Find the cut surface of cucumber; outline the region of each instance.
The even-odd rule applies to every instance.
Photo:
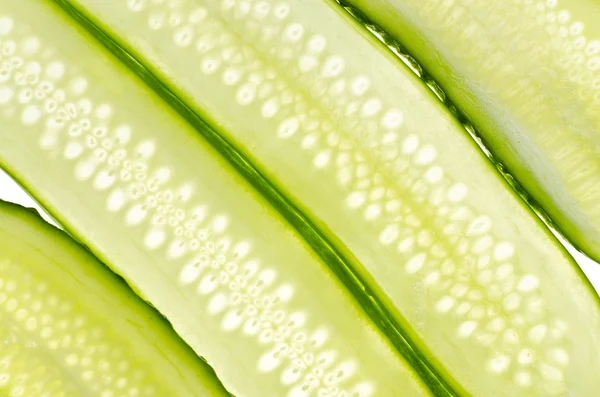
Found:
[[[70,233],[78,238],[163,314],[187,343],[213,367],[226,389],[237,396],[266,397],[327,395],[359,397],[372,396],[424,396],[431,395],[414,371],[410,368],[331,271],[248,183],[184,121],[59,9],[47,1],[0,1],[0,50],[2,54],[0,89],[0,165],[24,186]]]
[[[460,0],[455,1],[343,0],[348,4],[356,7],[399,42],[422,64],[450,98],[475,126],[494,156],[508,167],[509,171],[546,212],[556,226],[576,247],[595,260],[600,260],[600,79],[600,3],[589,0],[480,1]]]
[[[481,396],[592,396],[600,385],[600,331],[598,297],[577,266],[527,205],[523,203],[446,108],[416,76],[334,2],[319,0],[257,1],[122,1],[109,4],[100,0],[65,1],[108,34],[172,90],[172,95],[230,140],[251,161],[319,227],[345,260],[365,281],[438,374],[459,394]]]
[[[228,396],[212,370],[180,339],[166,321],[154,310],[133,293],[122,280],[116,276],[86,250],[61,231],[48,224],[30,209],[0,201],[0,395],[10,397],[23,396],[30,397],[175,396]]]

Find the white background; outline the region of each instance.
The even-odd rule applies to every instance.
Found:
[[[17,203],[29,207],[33,207],[37,209],[47,221],[53,223],[51,219],[46,215],[41,207],[18,185],[5,173],[0,168],[0,199]],[[575,258],[594,286],[598,292],[600,290],[600,265],[576,251],[571,247],[566,245],[568,249]]]

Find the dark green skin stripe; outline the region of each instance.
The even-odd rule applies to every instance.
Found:
[[[501,152],[497,151],[493,153],[490,149],[494,148],[491,143],[494,139],[493,133],[501,136],[504,132],[492,129],[484,134],[486,126],[479,124],[479,128],[475,128],[477,113],[469,112],[468,106],[463,110],[455,105],[448,95],[453,94],[454,102],[459,103],[463,100],[460,94],[470,91],[466,89],[453,92],[452,82],[443,81],[444,72],[438,63],[431,66],[430,70],[425,66],[427,55],[419,54],[413,47],[411,52],[405,47],[410,47],[410,37],[404,37],[389,27],[387,32],[382,21],[379,25],[349,0],[328,0],[336,3],[361,25],[375,28],[379,39],[387,46],[394,49],[393,53],[402,52],[402,61],[411,63],[411,68],[419,78],[425,82],[448,109],[465,127],[467,131],[477,143],[485,154],[518,195],[543,221],[554,233],[559,235],[573,247],[578,252],[596,262],[600,262],[600,256],[589,243],[584,240],[590,236],[581,236],[583,232],[566,220],[554,204],[548,202],[549,198],[543,189],[527,180],[528,176],[513,163],[511,168],[507,165],[510,160],[510,156],[504,158]],[[432,75],[436,76],[441,85],[436,82]],[[395,15],[389,15],[393,21]],[[432,50],[427,52],[434,53],[436,49]],[[594,6],[591,1],[590,8]],[[507,163],[502,163],[498,158]],[[448,91],[447,95],[444,89]]]
[[[457,107],[433,78],[426,67],[419,63],[406,49],[403,45],[391,36],[383,29],[372,21],[359,9],[349,4],[344,0],[330,0],[334,1],[361,25],[377,31],[378,38],[387,46],[391,53],[395,55],[411,69],[417,77],[423,81],[465,129],[488,159],[517,195],[544,223],[547,227],[566,240],[567,237],[558,227],[542,207],[515,178],[508,167],[499,161],[489,149],[485,139],[462,111]],[[573,247],[583,254],[587,255],[574,243]]]
[[[233,166],[285,219],[308,243],[350,291],[361,307],[415,370],[435,396],[453,396],[466,395],[453,380],[441,376],[426,357],[431,357],[410,338],[406,319],[398,320],[399,315],[393,315],[389,306],[384,304],[376,292],[375,283],[366,279],[355,270],[361,265],[324,226],[311,219],[301,207],[287,196],[260,168],[255,160],[246,155],[214,128],[198,110],[194,109],[185,102],[185,98],[181,95],[166,82],[158,78],[152,67],[144,63],[142,57],[122,43],[98,22],[65,0],[53,0],[62,10],[83,27],[103,46],[113,54],[170,106],[177,112]]]

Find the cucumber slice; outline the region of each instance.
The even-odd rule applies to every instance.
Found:
[[[0,395],[10,397],[25,396],[29,397],[158,396],[229,396],[214,373],[175,333],[166,321],[130,290],[125,283],[63,232],[48,224],[33,210],[0,201]]]
[[[274,186],[290,198],[341,256],[348,269],[362,279],[396,325],[448,386],[459,394],[481,396],[538,396],[591,395],[600,387],[600,331],[598,297],[576,265],[528,206],[524,204],[447,109],[415,75],[334,2],[316,0],[260,1],[124,1],[112,4],[99,0],[62,1],[107,34],[155,76],[144,77],[150,84],[162,83],[161,90],[170,89],[170,103],[181,112],[203,118],[261,169]]]
[[[428,390],[331,271],[245,180],[181,118],[99,46],[54,5],[36,0],[0,1],[0,37],[2,54],[0,164],[37,198],[66,228],[130,283],[139,295],[152,303],[170,322],[187,343],[210,363],[229,392],[244,397],[330,395],[359,397],[377,395],[427,396]]]
[[[600,3],[588,0],[481,1],[461,0],[452,1],[430,0],[343,0],[356,7],[403,45],[425,68],[474,125],[495,157],[502,162],[552,220],[555,225],[576,247],[595,260],[600,261],[600,144],[600,23]]]

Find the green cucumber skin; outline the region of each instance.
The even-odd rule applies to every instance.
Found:
[[[558,251],[560,251],[559,257],[562,259],[564,258],[566,262],[570,261],[569,257],[563,255],[564,251],[552,237],[548,231],[544,229],[540,229],[544,235],[558,247]],[[488,166],[490,173],[495,175],[498,180],[508,188],[508,186],[504,180],[500,176],[496,174],[491,164],[488,164]],[[186,102],[190,100],[189,94],[185,95],[180,93],[175,90],[173,90],[175,98],[179,97],[180,98],[185,98]],[[312,223],[317,225],[323,230],[329,230],[324,223],[316,221]],[[591,289],[589,285],[586,285],[583,289],[589,288],[585,293],[593,293],[590,295],[596,296]],[[246,158],[250,158],[252,163],[256,161],[252,156],[251,153],[249,155],[247,151],[245,152]],[[541,224],[537,218],[530,213],[529,215],[531,215],[535,223],[536,221],[539,227]],[[293,191],[293,189],[289,189],[279,188],[279,190],[285,192],[286,196],[288,191]],[[279,183],[273,183],[274,186],[285,186],[285,183],[282,183],[280,179]],[[140,56],[135,53],[135,51],[131,51],[130,53],[134,54],[135,58],[140,59]],[[195,111],[197,115],[201,115],[204,113],[199,109]],[[304,212],[310,214],[311,211],[308,211],[301,206],[297,205],[298,208],[303,208]],[[238,147],[251,146],[248,144],[244,145],[242,140],[242,144],[238,144]],[[333,244],[338,246],[342,243],[340,243],[334,239],[330,239],[337,242]],[[268,173],[264,173],[272,178],[271,180],[277,179]],[[339,251],[348,251],[345,247]],[[347,259],[349,263],[353,263],[351,259]],[[579,277],[583,277],[581,273],[578,273]],[[531,211],[528,208],[522,207],[529,211]],[[510,193],[515,197],[517,196],[513,193]],[[161,75],[161,71],[159,70],[158,74]],[[259,161],[260,163],[260,156],[258,156]],[[316,217],[310,216],[311,219]],[[332,232],[328,232],[327,235],[328,235]],[[431,357],[430,353],[427,355]],[[465,393],[462,390],[461,393]],[[218,121],[216,124],[219,125]],[[585,284],[585,281],[582,282]],[[574,265],[573,263],[570,264]],[[153,72],[156,73],[156,71]],[[232,140],[235,141],[235,139]],[[168,64],[167,67],[168,69]],[[163,80],[164,82],[164,77]]]
[[[230,396],[209,366],[179,338],[170,325],[159,313],[133,293],[124,280],[116,275],[86,249],[63,231],[47,223],[36,210],[0,200],[0,261],[7,260],[18,261],[20,266],[51,285],[50,293],[56,293],[57,287],[78,305],[78,309],[84,317],[91,313],[97,317],[93,322],[104,321],[99,326],[118,336],[121,347],[134,352],[137,357],[125,357],[129,360],[133,358],[152,358],[157,361],[150,365],[156,372],[151,375],[163,382],[162,376],[172,377],[163,391],[172,394],[184,393],[191,396]],[[49,349],[49,354],[59,360],[58,354]],[[115,318],[100,316],[114,313]],[[0,272],[0,278],[5,280],[6,274]],[[36,334],[36,328],[31,328],[31,334]],[[0,393],[8,391],[0,387]],[[140,351],[141,347],[148,351]]]
[[[183,312],[183,315],[177,315],[173,325],[196,350],[199,341],[189,330],[181,327],[190,317],[187,306],[171,302],[167,299],[156,299],[156,294],[148,297],[148,292],[157,292],[150,289],[140,288],[140,279],[148,278],[144,273],[153,274],[140,269],[143,263],[161,262],[159,254],[153,257],[147,254],[139,255],[136,249],[140,244],[139,240],[135,241],[133,237],[126,232],[119,234],[124,239],[115,239],[115,231],[123,229],[123,219],[116,222],[113,216],[104,218],[106,211],[106,204],[102,199],[105,194],[90,189],[89,185],[76,182],[74,177],[65,172],[65,168],[69,169],[71,166],[64,166],[65,160],[61,158],[62,146],[55,150],[40,162],[37,161],[37,146],[40,142],[36,142],[36,135],[43,130],[35,131],[38,127],[34,125],[26,128],[28,133],[24,134],[26,141],[32,143],[29,147],[9,134],[2,134],[5,150],[2,155],[2,166],[14,176],[47,208],[56,215],[59,222],[82,241],[89,245],[92,250],[114,269],[121,273],[128,263],[140,267],[139,273],[125,272],[124,276],[129,281],[140,296],[150,298],[157,308],[164,313],[164,308],[168,308],[166,315],[171,320],[172,309]],[[248,225],[253,225],[252,214],[256,214],[255,218],[264,219],[269,218],[269,221],[256,221],[258,225],[265,224],[269,227],[257,232],[258,239],[281,241],[297,240],[297,236],[292,237],[283,226],[278,229],[284,236],[279,239],[273,237],[273,228],[280,223],[276,214],[272,214],[268,206],[263,206],[263,199],[251,189],[247,189],[245,181],[238,177],[227,175],[232,173],[230,165],[223,161],[210,150],[205,150],[206,146],[187,125],[176,117],[172,117],[173,112],[166,108],[164,112],[159,112],[157,107],[149,106],[155,111],[147,117],[155,121],[146,128],[152,129],[153,124],[159,125],[164,130],[156,134],[164,140],[164,132],[173,130],[172,135],[175,139],[173,144],[180,152],[179,157],[187,160],[200,157],[205,164],[209,160],[203,160],[210,157],[212,162],[210,166],[197,168],[220,176],[222,181],[215,175],[216,181],[211,182],[215,189],[205,189],[208,193],[204,199],[214,201],[213,196],[219,196],[219,192],[226,191],[233,191],[237,194],[222,194],[218,201],[232,204],[232,209],[243,208],[250,208],[250,217],[244,215]],[[393,395],[395,390],[401,390],[408,395],[429,395],[426,389],[398,355],[385,340],[360,310],[357,309],[352,318],[347,317],[348,321],[343,326],[338,329],[342,332],[328,343],[338,346],[344,346],[343,336],[349,335],[348,339],[355,338],[362,341],[366,339],[370,340],[368,350],[359,345],[354,346],[352,350],[361,352],[361,359],[365,361],[373,361],[374,365],[366,365],[354,378],[368,378],[374,376],[378,379],[390,379],[379,383],[378,387],[384,395]],[[304,249],[304,243],[292,244],[288,247],[289,253],[273,262],[287,264],[288,260],[294,265],[299,274],[295,275],[295,279],[303,279],[303,273],[313,274],[312,286],[317,285],[316,290],[310,293],[311,296],[330,296],[332,304],[326,299],[314,307],[334,305],[342,299],[348,299],[341,311],[333,310],[337,318],[342,318],[350,312],[355,312],[355,304],[347,293],[337,281],[328,282],[329,286],[334,285],[336,289],[322,293],[318,286],[323,279],[332,280],[330,273],[318,260],[305,261],[306,269],[298,269],[296,263],[305,259],[295,261],[295,257],[306,258],[314,258],[312,252]],[[105,71],[100,67],[91,66],[95,63],[84,64],[90,73],[86,77],[100,75],[104,81],[110,81],[109,75],[117,81],[124,81],[123,74],[131,73],[115,63],[111,63],[112,57],[99,61],[100,56],[96,56],[86,49],[82,49],[83,53],[100,64],[108,63],[111,67],[115,66],[116,71]],[[143,103],[155,105],[159,102],[146,88],[132,80],[124,83],[125,88],[115,84],[107,85],[109,92],[116,93],[118,97],[128,97],[128,91],[134,93],[140,91],[150,99],[142,98],[137,94],[130,94]],[[241,384],[246,383],[249,389],[257,387],[265,378],[250,376],[246,377],[242,374],[236,377],[234,373],[233,383]],[[45,175],[54,175],[54,180],[58,181],[61,185],[50,185],[40,177],[36,170],[36,164],[49,167]],[[183,160],[174,159],[175,156],[167,151],[161,152],[163,157],[167,157],[174,165],[184,163],[189,171],[195,169]],[[133,101],[129,103],[123,100],[123,112],[131,112],[131,108],[138,110],[138,114],[144,114],[144,110]],[[57,32],[52,31],[54,38],[63,34],[68,37],[66,31],[70,27],[70,23],[63,27],[56,26]],[[215,365],[220,376],[228,387],[232,382],[232,372],[228,373],[230,384],[221,373],[229,372],[223,366],[220,373],[219,368]],[[236,362],[251,362],[253,369],[256,364],[252,362],[252,357],[249,353],[247,357],[241,356],[236,358]],[[136,237],[145,232],[138,227],[127,229]],[[20,148],[23,152],[15,158],[15,153],[5,149],[10,146]],[[331,315],[317,311],[313,317],[331,317]],[[105,220],[102,225],[98,225],[94,215]],[[104,87],[96,82],[93,92],[102,90],[97,87]],[[360,395],[372,395],[369,391],[359,391]],[[276,252],[282,251],[282,247],[276,246],[272,250]],[[163,280],[157,279],[156,284],[169,284]],[[213,365],[215,356],[206,355]],[[46,17],[40,12],[39,20],[45,21]],[[247,227],[238,225],[245,224],[243,220],[237,224],[239,229]],[[243,387],[235,393],[245,395]],[[165,128],[165,120],[171,120],[169,127]],[[127,240],[132,247],[131,251],[126,248]],[[377,365],[384,367],[386,371],[377,370]],[[121,245],[118,249],[111,249],[111,245]],[[266,393],[264,387],[258,395],[262,396]],[[247,200],[248,197],[257,198],[256,202]],[[230,338],[231,333],[227,333],[222,339]],[[106,93],[102,93],[104,97],[98,101],[106,100]],[[316,269],[319,273],[318,277],[313,277]],[[276,390],[279,383],[275,381],[273,385]],[[52,18],[47,18],[49,20],[60,17],[52,14]],[[184,291],[175,290],[175,296]],[[324,324],[334,324],[334,322],[327,320]],[[95,200],[93,195],[98,195],[101,199]],[[91,196],[89,204],[84,201]],[[235,343],[240,343],[243,338],[239,338]],[[75,29],[81,31],[80,27],[74,25]],[[143,124],[134,118],[136,124]],[[137,140],[144,137],[142,132]],[[26,9],[33,6],[22,5]],[[67,42],[75,42],[70,37]],[[203,178],[197,178],[196,182],[200,182]],[[268,374],[276,379],[276,374]],[[13,124],[13,128],[18,129],[17,125]],[[194,164],[204,164],[200,161]],[[103,51],[98,52],[102,54],[107,54]],[[168,285],[164,290],[169,291]],[[23,161],[26,157],[30,161]],[[216,342],[223,342],[216,338]],[[276,391],[275,395],[282,395]],[[58,159],[64,162],[59,164]],[[232,369],[236,371],[235,364]],[[286,248],[286,243],[281,244]],[[21,7],[19,3],[15,7]],[[31,145],[35,146],[35,151]],[[79,61],[78,57],[74,60]]]
[[[562,234],[580,251],[600,263],[600,221],[597,208],[593,203],[597,193],[594,173],[598,176],[598,118],[587,113],[594,111],[597,115],[598,98],[591,98],[598,89],[590,87],[600,81],[596,71],[587,87],[580,88],[570,81],[566,71],[549,64],[545,58],[535,58],[537,63],[529,71],[520,65],[528,56],[526,50],[520,49],[504,60],[516,59],[514,75],[519,77],[536,74],[536,65],[543,66],[543,72],[555,73],[556,80],[531,77],[531,86],[542,85],[546,90],[545,97],[535,106],[548,107],[531,116],[520,108],[525,108],[529,95],[523,86],[522,99],[506,99],[499,86],[506,75],[501,69],[502,64],[493,65],[484,72],[489,74],[472,76],[472,71],[478,68],[469,55],[459,56],[461,49],[451,52],[453,39],[463,48],[474,42],[472,37],[460,36],[454,26],[441,26],[438,31],[425,28],[429,23],[416,11],[424,5],[419,2],[404,2],[393,0],[344,0],[340,2],[360,10],[374,23],[382,28],[405,48],[441,86],[448,96],[477,128],[477,132],[491,152],[508,170],[548,216],[556,229]],[[583,0],[571,2],[559,1],[535,15],[529,8],[527,16],[533,18],[547,12],[555,15],[561,11],[575,25],[583,21],[586,31],[578,37],[591,44],[598,41],[600,34],[596,21],[600,16],[600,8],[597,3]],[[540,42],[528,35],[531,31],[540,35],[541,27],[534,24],[531,30],[524,29],[523,41],[535,42],[542,51],[552,51],[551,42],[558,34],[544,36]],[[501,36],[491,39],[497,32],[483,28],[486,42],[493,48],[513,48],[515,44],[511,37]],[[579,156],[578,162],[585,166],[587,176],[581,176],[571,165],[567,170],[560,167],[569,156]],[[510,14],[504,23],[505,28],[525,26],[525,22]],[[567,119],[554,119],[551,123],[539,117],[570,112]],[[461,16],[463,25],[471,21],[480,23],[485,27],[487,15],[483,14],[482,20]],[[544,137],[544,129],[552,129],[551,135],[562,135],[556,144],[552,142],[556,137]],[[438,18],[449,10],[441,7],[430,14]],[[580,97],[576,90],[591,93],[587,100]],[[487,50],[480,50],[478,55],[484,60]],[[577,151],[562,155],[573,147],[577,147]],[[494,81],[494,70],[501,76]],[[510,81],[504,81],[504,87],[510,87]],[[583,61],[592,60],[592,54]],[[531,4],[541,4],[546,2],[537,1]],[[588,197],[582,202],[584,193]],[[589,194],[581,189],[589,189]]]
[[[432,359],[430,354],[426,352],[414,341],[406,324],[400,323],[390,311],[394,311],[389,305],[381,302],[378,293],[373,290],[378,288],[374,282],[356,271],[356,258],[339,242],[332,243],[336,236],[330,231],[321,232],[329,228],[311,216],[305,214],[309,211],[301,209],[301,205],[269,176],[268,170],[261,169],[260,161],[253,159],[251,153],[246,153],[228,140],[226,134],[210,126],[201,113],[187,104],[178,90],[159,77],[160,73],[151,65],[146,64],[143,57],[113,36],[108,29],[103,27],[102,23],[67,0],[49,0],[57,3],[67,14],[87,30],[95,39],[109,50],[191,125],[290,223],[352,293],[359,304],[414,369],[435,396],[448,396],[467,395],[464,391],[456,392],[462,389],[454,380],[448,380],[448,376],[441,377],[428,361]]]

